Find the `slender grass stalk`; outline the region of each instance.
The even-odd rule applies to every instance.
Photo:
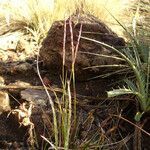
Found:
[[[62,70],[62,81],[63,89],[63,93],[65,93],[66,86],[66,82],[64,81],[66,81],[65,70],[65,62],[66,48],[66,19],[64,22],[64,31],[63,44],[63,60],[62,65],[63,63]],[[62,97],[63,100],[63,104],[65,104],[65,94],[63,94],[63,99]]]
[[[65,138],[66,138],[65,141],[65,145],[64,146],[65,150],[68,150],[69,148],[70,135],[71,123],[72,110],[72,106],[70,105],[72,105],[71,94],[70,86],[70,82],[69,81],[67,82],[68,88],[67,86],[68,92],[68,103],[69,101],[68,108],[68,113],[67,118],[68,116],[67,125],[67,134]]]
[[[53,117],[54,125],[53,123],[54,127],[54,131],[55,141],[55,146],[57,150],[58,147],[58,131],[57,118],[55,109],[54,104],[50,95],[42,79],[39,68],[39,63],[38,65],[39,59],[39,55],[37,55],[37,72],[40,79],[44,88],[47,95],[52,109]]]
[[[126,65],[120,65],[115,64],[111,65],[100,65],[87,67],[83,68],[83,70],[94,68],[128,68],[128,66]]]
[[[100,57],[109,58],[118,60],[125,61],[125,60],[119,57],[106,55],[102,54],[98,54],[90,52],[86,52],[80,51],[80,53],[87,54]]]
[[[75,79],[75,67],[74,69],[75,65],[74,67],[75,61],[74,62],[75,56],[75,48],[74,43],[73,32],[72,21],[70,16],[69,23],[70,32],[71,44],[72,58],[72,65],[71,69],[70,82],[72,78],[73,83],[73,87],[74,99],[74,119],[76,125],[76,94]]]
[[[147,66],[147,77],[146,81],[147,79],[146,84],[147,82],[146,87],[146,93],[149,93],[150,87],[150,81],[149,83],[150,77],[150,52],[149,50],[148,57],[148,62],[146,68]],[[150,101],[149,99],[149,103],[150,105]],[[150,49],[150,48],[149,47],[149,49]],[[148,97],[147,96],[147,98],[148,98]]]
[[[82,24],[81,24],[79,32],[79,37],[78,35],[77,43],[75,48],[74,57],[72,61],[72,69],[73,81],[74,95],[74,112],[76,115],[76,106],[77,108],[76,104],[77,106],[76,101],[76,93],[75,80],[75,70],[74,66],[75,68],[75,63],[78,51],[79,43],[80,43],[80,39],[82,31]],[[76,121],[76,116],[74,116],[75,118]]]

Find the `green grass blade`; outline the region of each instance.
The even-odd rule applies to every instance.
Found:
[[[118,96],[126,94],[133,94],[134,92],[132,90],[125,88],[120,89],[122,88],[118,89],[115,89],[111,91],[108,91],[107,93],[109,98]]]

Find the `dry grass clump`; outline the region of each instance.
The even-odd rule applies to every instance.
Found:
[[[14,0],[10,0],[12,1],[7,1],[1,2],[0,11],[0,16],[1,20],[0,27],[1,29],[0,34],[5,33],[8,29],[8,31],[20,29],[24,29],[25,25],[37,31],[38,30],[42,36],[43,37],[45,36],[51,25],[54,21],[63,19],[71,14],[77,10],[86,12],[90,13],[100,19],[113,29],[118,34],[123,36],[124,35],[123,30],[112,16],[113,16],[123,24],[127,26],[127,27],[131,27],[132,26],[132,22],[135,18],[136,16],[136,20],[145,27],[146,31],[149,20],[149,1],[139,0],[141,1],[135,0],[98,0],[100,1],[95,0],[91,1],[92,0],[55,0],[57,1],[51,0],[24,0],[20,1]]]
[[[3,21],[1,28],[5,30],[0,32],[2,33],[5,31],[11,31],[18,30],[20,29],[25,31],[25,28],[23,27],[28,27],[33,29],[34,30],[38,31],[39,29],[42,34],[46,34],[47,31],[50,26],[51,17],[52,13],[51,12],[52,10],[51,5],[48,5],[48,0],[45,0],[42,4],[42,1],[27,0],[19,1],[19,2],[14,0],[3,3],[1,6],[0,13],[0,15]]]
[[[100,1],[94,0],[93,1],[87,0],[58,0],[54,2],[54,0],[24,0],[20,1],[13,0],[9,1],[5,1],[5,2],[1,4],[0,11],[0,16],[2,21],[1,24],[1,29],[8,28],[4,30],[15,29],[24,29],[24,26],[27,26],[35,30],[39,30],[43,37],[44,36],[45,36],[50,27],[52,23],[56,20],[65,19],[63,18],[67,17],[78,9],[78,10],[90,13],[94,15],[106,23],[119,34],[120,34],[121,36],[122,32],[118,25],[116,27],[116,22],[111,15],[111,14],[117,19],[122,22],[125,22],[131,20],[131,12],[126,10],[130,8],[131,5],[133,5],[131,1],[127,0],[121,1],[123,0],[98,0]]]

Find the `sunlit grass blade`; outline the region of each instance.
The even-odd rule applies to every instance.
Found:
[[[101,54],[94,53],[90,52],[87,52],[79,51],[79,53],[82,53],[91,55],[101,57],[114,59],[124,61],[126,61],[118,56],[112,56]]]
[[[135,93],[131,90],[126,88],[120,88],[118,89],[113,89],[112,91],[108,91],[107,93],[109,98],[112,97],[114,97],[126,94],[133,94]]]
[[[92,66],[83,68],[83,70],[89,69],[100,68],[127,68],[129,66],[125,65],[123,65],[119,64],[121,65],[115,64],[111,65],[104,65]]]

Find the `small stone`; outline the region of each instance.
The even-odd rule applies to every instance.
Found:
[[[13,71],[20,72],[22,72],[23,73],[32,69],[32,65],[26,62],[25,63],[19,64],[13,68]]]
[[[45,91],[46,90],[41,90],[31,89],[27,89],[22,91],[21,90],[21,95],[22,99],[24,99],[30,102],[31,101],[37,106],[47,106],[48,101],[48,97]]]
[[[10,111],[11,109],[10,105],[10,101],[8,93],[4,91],[0,91],[0,114],[2,114],[4,112]]]
[[[5,81],[3,77],[1,75],[0,77],[0,85],[4,85]]]
[[[31,86],[31,84],[30,83],[18,80],[19,81],[13,82],[15,83],[10,83],[9,86]]]
[[[13,82],[15,83],[11,83],[7,86],[11,86],[18,87],[18,89],[12,89],[14,88],[10,89],[9,88],[9,92],[10,92],[14,94],[19,94],[22,89],[19,89],[19,87],[24,87],[31,86],[31,84],[30,83],[18,80],[19,81]]]

